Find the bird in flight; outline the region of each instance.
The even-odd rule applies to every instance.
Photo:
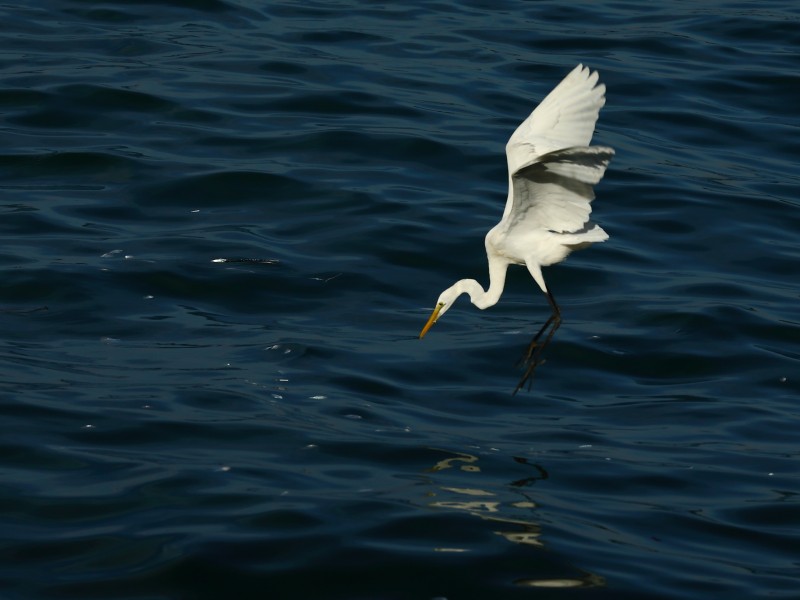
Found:
[[[593,186],[601,180],[615,151],[608,146],[589,146],[600,110],[605,103],[605,85],[598,83],[598,74],[579,64],[544,99],[512,134],[506,146],[509,181],[509,191],[502,219],[485,237],[490,283],[487,291],[474,279],[460,280],[442,292],[431,315],[420,334],[421,339],[460,295],[466,293],[475,306],[482,310],[496,304],[502,295],[508,265],[524,265],[547,298],[552,312],[529,344],[522,358],[523,375],[515,389],[514,395],[527,383],[529,387],[536,368],[543,362],[542,354],[561,323],[561,310],[545,283],[541,268],[561,262],[573,251],[607,240],[609,236],[601,227],[590,220],[591,202],[594,198]]]

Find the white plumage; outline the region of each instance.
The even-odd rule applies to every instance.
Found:
[[[601,146],[589,146],[600,110],[605,103],[605,86],[598,83],[599,75],[578,64],[548,95],[512,134],[506,146],[509,180],[509,192],[502,220],[486,234],[485,242],[489,268],[490,284],[487,291],[473,279],[460,280],[440,295],[433,313],[420,334],[421,339],[430,328],[452,305],[458,296],[466,292],[474,305],[482,309],[496,304],[502,294],[507,269],[510,264],[525,265],[550,302],[552,314],[530,343],[523,359],[525,372],[515,391],[531,380],[544,349],[561,323],[560,310],[544,281],[540,268],[563,261],[571,251],[608,239],[608,233],[589,219],[594,195],[593,186],[601,180],[614,153],[612,148]],[[544,343],[538,341],[549,327]]]

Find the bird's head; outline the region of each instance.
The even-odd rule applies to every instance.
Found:
[[[452,288],[449,288],[440,295],[433,311],[427,322],[420,333],[419,338],[422,339],[433,325],[453,304],[455,300],[461,292],[457,291]]]

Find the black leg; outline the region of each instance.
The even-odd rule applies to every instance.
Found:
[[[528,346],[521,362],[521,366],[526,370],[512,394],[516,394],[521,388],[527,384],[529,390],[532,383],[533,377],[536,367],[544,362],[541,358],[543,352],[550,342],[561,323],[561,315],[560,310],[551,292],[548,291],[546,295],[552,309],[552,313],[548,319],[533,338]],[[543,343],[539,343],[540,338],[548,328],[550,328],[545,338]]]

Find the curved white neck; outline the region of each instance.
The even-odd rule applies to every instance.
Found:
[[[490,284],[488,290],[484,290],[482,286],[474,279],[464,279],[457,282],[450,288],[455,292],[457,296],[463,293],[468,294],[472,303],[477,307],[482,310],[491,306],[497,303],[503,291],[508,263],[504,261],[489,257],[489,270]]]

